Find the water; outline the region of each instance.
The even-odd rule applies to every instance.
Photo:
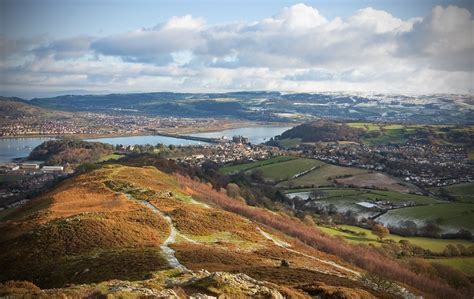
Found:
[[[291,128],[286,126],[284,127],[248,127],[225,130],[214,132],[184,134],[190,136],[212,138],[219,138],[223,137],[230,139],[236,135],[240,135],[249,138],[249,141],[254,144],[258,144],[269,140],[270,138],[280,134],[285,131]],[[86,141],[94,141],[112,144],[114,145],[119,144],[126,145],[147,144],[155,145],[161,143],[167,145],[192,145],[207,144],[204,142],[161,136],[153,136],[149,135],[147,136],[110,137],[104,138],[86,139]]]
[[[33,148],[46,141],[54,139],[49,137],[20,137],[16,138],[0,138],[0,162],[11,162],[12,159],[26,157],[29,155]]]
[[[113,144],[111,145],[121,144],[125,146],[132,145],[139,145],[137,144],[143,145],[147,144],[154,145],[161,143],[167,145],[192,145],[207,144],[203,142],[176,138],[163,136],[158,136],[146,135],[144,136],[137,136],[117,137],[95,138],[90,139],[86,139],[86,141],[100,142],[104,143]]]
[[[230,140],[233,136],[240,135],[249,138],[249,142],[253,144],[257,144],[262,143],[268,141],[272,137],[279,135],[285,131],[290,129],[293,127],[283,126],[279,126],[277,127],[246,127],[233,129],[229,129],[216,132],[197,133],[193,134],[188,134],[191,136],[213,138],[219,138],[224,137]]]
[[[249,138],[250,143],[257,144],[267,141],[271,138],[291,128],[287,126],[280,126],[278,127],[247,127],[234,129],[230,129],[214,132],[188,134],[192,136],[214,138],[224,137],[230,139],[237,134]],[[55,138],[47,137],[22,137],[20,138],[6,138],[0,139],[0,162],[9,162],[13,159],[28,156],[32,149],[43,142]],[[106,143],[114,145],[120,144],[124,145],[147,144],[155,145],[161,143],[167,145],[192,145],[207,144],[203,142],[170,137],[145,135],[145,136],[111,137],[86,139],[86,141],[93,141]]]

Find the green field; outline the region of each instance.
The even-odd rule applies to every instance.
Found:
[[[357,128],[364,129],[368,131],[380,131],[380,126],[374,123],[370,123],[358,122],[356,123],[347,123],[348,126],[353,128]]]
[[[286,139],[282,139],[277,141],[278,145],[279,146],[283,148],[287,149],[295,147],[301,143],[301,138],[291,138]]]
[[[458,257],[456,258],[450,258],[430,259],[426,259],[429,261],[433,263],[435,263],[447,265],[452,267],[463,272],[469,276],[474,277],[474,257]]]
[[[220,169],[219,171],[224,174],[231,174],[249,170],[255,168],[265,165],[287,161],[297,159],[294,157],[284,156],[280,156],[274,158],[258,161],[247,163],[229,166],[225,166],[221,168]]]
[[[123,157],[124,157],[124,155],[118,154],[109,154],[111,155],[107,155],[100,158],[98,162],[102,162],[112,160],[117,160]]]
[[[446,245],[451,244],[461,244],[467,247],[473,245],[474,243],[466,240],[455,240],[437,239],[418,237],[404,237],[392,234],[391,234],[385,239],[392,239],[393,241],[398,242],[401,240],[409,240],[412,244],[423,248],[428,249],[436,253],[441,253],[445,249]],[[334,228],[319,226],[317,227],[327,234],[334,236],[340,236],[352,243],[363,244],[373,244],[379,247],[382,243],[379,242],[377,236],[374,235],[370,230],[354,226],[346,225],[339,225],[338,228],[347,229],[356,232],[362,232],[366,234],[365,236],[357,236],[354,234],[343,232]]]
[[[323,200],[345,201],[349,202],[372,201],[380,200],[387,201],[394,203],[398,203],[412,201],[419,205],[424,205],[438,203],[438,201],[428,196],[411,194],[397,192],[366,189],[358,188],[316,188],[312,189],[288,190],[290,192],[310,192],[313,190],[318,191],[322,195],[320,199]]]
[[[474,231],[474,204],[464,203],[445,203],[443,204],[438,204],[427,206],[412,207],[399,209],[390,211],[378,218],[376,220],[386,223],[396,223],[400,220],[412,220],[418,223],[420,222],[434,221],[444,228],[449,229],[455,229],[457,230],[462,228]]]
[[[319,168],[307,174],[297,178],[288,181],[282,182],[277,186],[287,188],[311,188],[325,186],[331,186],[335,184],[331,180],[338,176],[351,175],[363,174],[368,172],[367,170],[355,168],[336,166],[337,165],[324,164]]]
[[[442,188],[455,198],[455,200],[461,202],[474,203],[474,183],[464,183],[462,184],[458,184],[445,187]]]
[[[260,170],[265,178],[274,181],[279,181],[288,179],[296,175],[305,171],[309,171],[311,168],[321,166],[321,165],[325,166],[325,164],[319,160],[302,158],[272,164],[264,165],[255,169]]]
[[[382,132],[381,136],[378,137],[365,139],[365,143],[366,142],[371,145],[379,145],[393,143],[403,143],[407,141],[409,133],[403,128],[397,128],[399,127],[395,128],[388,129]]]

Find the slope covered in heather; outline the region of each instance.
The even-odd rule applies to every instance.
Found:
[[[315,228],[289,216],[250,206],[239,200],[228,198],[225,193],[213,190],[207,185],[180,175],[166,174],[153,167],[131,167],[119,165],[108,165],[67,180],[50,192],[15,210],[3,211],[0,215],[0,278],[2,294],[37,294],[52,296],[68,294],[74,296],[127,293],[159,296],[169,294],[184,297],[197,293],[213,295],[236,295],[270,297],[303,297],[315,295],[357,298],[386,297],[425,293],[430,284],[420,291],[413,287],[423,278],[414,274],[413,286],[407,286],[408,281],[400,279],[404,273],[392,278],[403,281],[392,283],[373,274],[382,266],[375,262],[373,273],[351,264],[358,261],[343,260],[345,250],[356,248],[322,234]],[[342,249],[338,258],[331,249],[338,246]],[[366,256],[369,251],[361,249],[360,256]],[[393,261],[388,261],[387,265],[395,265]],[[456,293],[447,287],[446,292]],[[29,281],[24,283],[11,281]]]

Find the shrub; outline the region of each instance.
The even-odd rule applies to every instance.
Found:
[[[233,200],[220,193],[211,190],[203,184],[199,184],[183,176],[177,176],[180,183],[193,189],[196,195],[208,202],[216,205],[224,209],[238,214],[281,231],[290,236],[296,238],[314,248],[339,257],[344,260],[379,276],[386,279],[395,280],[406,284],[431,294],[435,294],[441,298],[459,298],[464,296],[461,293],[452,288],[445,282],[440,279],[430,277],[422,273],[417,274],[409,269],[403,264],[393,259],[388,258],[369,246],[362,246],[352,245],[340,239],[334,238],[324,234],[316,228],[307,226],[298,220],[282,215],[276,215],[266,210],[248,206],[238,201]]]
[[[390,234],[389,230],[381,224],[375,224],[372,229],[372,233],[378,237],[380,241],[383,241],[381,240]]]

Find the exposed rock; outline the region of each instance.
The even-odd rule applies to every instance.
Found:
[[[203,288],[219,295],[219,298],[234,295],[254,297],[277,298],[283,298],[276,285],[266,282],[258,281],[245,274],[240,273],[238,274],[232,274],[224,272],[217,272],[209,274],[206,270],[206,272],[200,272],[194,277],[182,284],[182,286],[190,286]]]
[[[366,291],[358,288],[350,288],[338,286],[330,286],[323,283],[319,283],[315,284],[309,285],[299,287],[299,288],[312,296],[316,296],[319,298],[327,298],[350,299],[368,299],[377,298],[373,296],[373,295]]]

